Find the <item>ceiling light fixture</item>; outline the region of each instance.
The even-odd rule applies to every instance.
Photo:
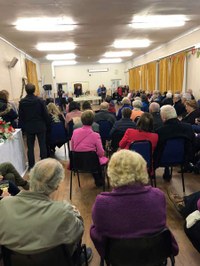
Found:
[[[148,15],[146,16],[134,16],[132,23],[130,26],[137,29],[137,28],[141,29],[162,28],[179,27],[183,26],[188,19],[187,18],[185,15]]]
[[[113,45],[116,48],[139,48],[148,47],[150,44],[150,40],[146,39],[129,39],[127,40],[116,40]]]
[[[46,42],[42,43],[38,43],[36,47],[38,49],[36,50],[43,51],[61,51],[74,50],[76,46],[73,42]]]
[[[109,63],[107,64],[112,63],[121,63],[122,61],[122,59],[120,58],[116,58],[112,59],[111,58],[107,59],[101,59],[97,62],[104,64],[102,63]]]
[[[109,70],[109,68],[104,68],[106,69],[88,69],[88,72],[91,73],[104,72],[108,72]]]
[[[15,22],[16,28],[17,30],[24,31],[41,31],[41,32],[45,31],[49,32],[60,31],[70,31],[74,29],[75,27],[75,23],[71,18],[65,17],[50,18],[48,17],[34,17],[32,18],[26,18],[18,19],[16,23]]]
[[[129,51],[122,51],[118,52],[106,52],[104,55],[104,57],[108,58],[115,57],[129,57],[133,55],[133,52]]]
[[[77,62],[73,60],[71,61],[53,61],[52,64],[54,66],[62,66],[69,65],[73,65],[77,64]]]
[[[58,60],[71,59],[75,59],[76,57],[76,55],[72,53],[67,53],[69,54],[48,54],[46,57],[47,60]]]

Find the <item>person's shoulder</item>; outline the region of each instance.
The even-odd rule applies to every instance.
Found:
[[[150,192],[151,193],[155,195],[155,197],[159,197],[160,198],[165,199],[165,195],[163,191],[162,192],[159,188],[151,187],[151,185],[149,190]]]

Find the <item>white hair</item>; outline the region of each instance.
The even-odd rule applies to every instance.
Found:
[[[177,118],[177,114],[175,108],[173,106],[169,105],[165,105],[161,107],[160,110],[160,114],[163,121],[166,121],[170,119]]]
[[[169,92],[166,94],[166,98],[172,98],[172,94],[173,93]]]
[[[133,107],[136,108],[141,109],[142,108],[142,104],[141,100],[134,100],[132,104]]]

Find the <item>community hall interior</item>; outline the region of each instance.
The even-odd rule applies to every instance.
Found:
[[[167,110],[180,123],[186,123],[190,128],[195,140],[193,158],[187,162],[187,167],[180,168],[180,164],[174,166],[169,180],[163,179],[163,165],[148,171],[148,186],[155,186],[153,172],[156,171],[156,187],[162,192],[166,202],[165,210],[166,218],[166,226],[170,231],[180,251],[175,256],[175,266],[200,266],[200,236],[198,249],[194,246],[185,231],[188,220],[181,214],[179,205],[183,198],[200,191],[200,141],[200,107],[200,2],[193,0],[188,1],[136,0],[115,1],[69,0],[33,0],[21,1],[9,0],[5,1],[0,0],[0,117],[5,114],[1,110],[1,91],[6,91],[9,95],[8,100],[17,113],[15,131],[11,132],[14,137],[0,142],[0,165],[8,161],[13,164],[28,185],[30,181],[30,172],[34,177],[34,165],[46,157],[53,158],[62,164],[64,172],[64,178],[57,190],[52,193],[51,197],[52,201],[66,201],[77,208],[84,223],[82,243],[92,249],[92,255],[88,263],[92,266],[102,266],[102,257],[97,245],[93,239],[91,226],[94,226],[94,206],[97,202],[96,198],[103,192],[113,193],[112,180],[110,185],[108,173],[116,154],[130,149],[122,145],[124,134],[116,149],[112,149],[112,136],[100,144],[104,150],[104,155],[107,159],[103,173],[106,182],[101,187],[91,173],[80,173],[80,187],[76,174],[71,167],[70,153],[75,146],[75,132],[80,129],[74,127],[72,132],[66,137],[66,141],[50,150],[47,156],[42,156],[38,139],[34,145],[35,160],[32,166],[28,163],[26,130],[22,129],[24,123],[18,123],[20,119],[20,104],[27,95],[26,87],[30,84],[34,86],[34,93],[49,111],[48,104],[54,104],[64,120],[62,121],[67,132],[69,134],[69,99],[79,104],[79,122],[85,123],[82,117],[85,112],[91,115],[91,111],[83,111],[84,101],[88,101],[93,112],[92,118],[100,127],[97,116],[101,112],[109,112],[108,106],[113,108],[111,112],[114,118],[112,126],[122,119],[123,112],[118,116],[123,109],[124,103],[133,112],[134,108],[141,110],[144,99],[148,103],[148,107],[133,121],[134,125],[131,130],[141,130],[139,120],[146,113],[151,114],[150,105],[154,103],[158,104],[163,126],[169,118]],[[186,113],[182,116],[176,113],[175,102],[176,97],[182,103]],[[198,216],[195,221],[199,225],[197,235],[200,235],[200,211],[197,206],[194,214]],[[159,143],[161,130],[153,128],[151,134],[157,135],[156,143]],[[0,225],[0,246],[4,244],[4,233]],[[197,113],[192,121],[186,119],[190,112]],[[126,219],[122,217],[118,222],[123,227]],[[0,201],[0,206],[10,196],[6,195]],[[181,175],[184,171],[184,188]],[[24,191],[24,187],[19,185],[19,190]],[[164,110],[165,105],[170,105],[169,109]],[[136,265],[133,258],[131,264],[124,265]],[[21,107],[21,117],[25,112]],[[171,265],[169,257],[166,265]],[[0,121],[0,140],[2,136]],[[1,256],[0,265],[4,265]],[[16,147],[11,145],[16,140]],[[152,154],[151,163],[155,160]],[[101,92],[105,87],[105,95]],[[168,102],[164,104],[166,97]],[[149,220],[150,226],[153,221]],[[0,216],[4,215],[1,211]]]

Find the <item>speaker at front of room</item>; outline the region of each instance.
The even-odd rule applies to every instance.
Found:
[[[44,86],[43,84],[43,89],[46,91],[52,90],[52,85],[50,84],[45,84]]]
[[[16,64],[18,61],[19,60],[15,57],[13,57],[13,59],[9,62],[8,66],[9,68],[13,68]]]

